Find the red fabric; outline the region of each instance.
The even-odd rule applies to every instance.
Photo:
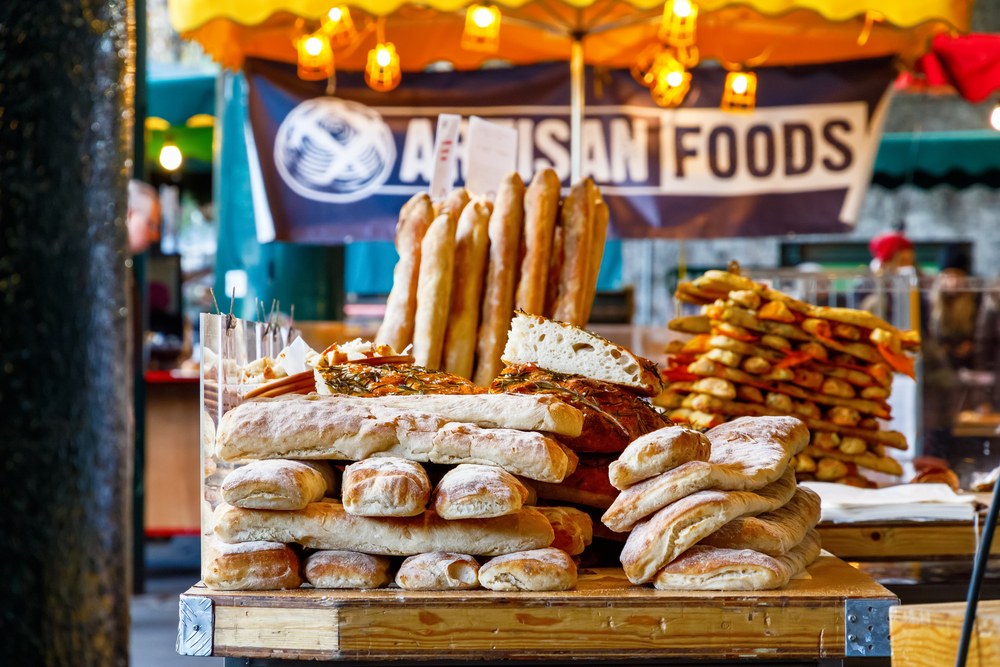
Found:
[[[996,90],[1000,89],[1000,34],[972,33],[968,35],[954,37],[944,34],[937,35],[932,42],[933,51],[954,86],[965,99],[974,103],[981,102],[986,99]],[[925,70],[928,76],[928,82],[934,85],[929,72]]]
[[[926,79],[926,83],[930,86],[941,86],[948,85],[952,83],[948,73],[937,54],[933,50],[920,58],[917,62],[916,69],[924,74]]]
[[[874,237],[869,245],[869,249],[873,257],[884,263],[891,260],[900,250],[914,249],[913,243],[902,234],[895,232],[885,232]]]

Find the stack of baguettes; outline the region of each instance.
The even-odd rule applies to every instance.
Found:
[[[633,583],[652,583],[660,589],[715,590],[763,590],[781,587],[815,560],[820,550],[819,536],[813,529],[820,516],[819,496],[804,487],[797,487],[789,461],[809,443],[809,431],[801,421],[788,417],[741,418],[703,433],[680,426],[668,427],[635,440],[610,468],[610,480],[623,491],[601,519],[614,532],[630,532],[620,558],[626,574]]]
[[[396,565],[394,581],[401,588],[419,590],[467,589],[482,586],[495,590],[563,590],[576,585],[576,557],[592,539],[591,517],[573,508],[535,507],[529,480],[559,483],[575,470],[578,458],[551,435],[579,436],[584,420],[580,411],[550,396],[465,394],[461,395],[418,394],[369,397],[312,394],[248,400],[225,414],[218,427],[213,454],[226,461],[250,462],[228,474],[222,485],[223,502],[214,513],[213,539],[204,558],[203,577],[208,587],[227,590],[262,590],[299,587],[303,580],[318,588],[376,588],[389,582]],[[435,485],[421,463],[449,465]],[[491,557],[481,569],[476,557]],[[333,461],[344,467],[341,481]],[[400,565],[389,558],[407,556]]]
[[[599,190],[588,177],[574,185],[565,200],[560,198],[560,180],[552,169],[538,171],[526,189],[518,173],[511,173],[502,181],[492,202],[484,198],[471,199],[464,187],[453,191],[443,203],[433,204],[426,192],[415,195],[401,210],[395,241],[399,255],[384,320],[374,340],[402,352],[411,345],[416,366],[456,374],[485,388],[500,373],[507,333],[515,308],[581,326],[587,322],[593,301],[610,217]]]
[[[871,483],[857,472],[859,467],[898,476],[902,471],[896,460],[886,455],[885,447],[907,449],[907,442],[901,433],[881,430],[878,420],[890,418],[889,398],[894,371],[913,376],[913,361],[905,352],[920,350],[919,333],[901,331],[866,311],[809,305],[733,273],[710,271],[692,282],[680,285],[676,294],[681,300],[702,305],[702,316],[676,318],[668,325],[674,330],[696,335],[684,344],[677,340],[668,347],[668,367],[662,372],[669,386],[653,403],[669,409],[672,421],[707,428],[739,416],[792,415],[802,419],[811,431],[811,444],[791,462],[801,480],[832,481],[867,487]]]

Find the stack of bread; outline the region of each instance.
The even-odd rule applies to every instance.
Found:
[[[426,193],[418,193],[401,209],[395,242],[399,255],[384,319],[375,340],[402,352],[411,348],[417,367],[446,371],[487,387],[503,368],[501,358],[514,308],[579,325],[586,324],[592,305],[607,232],[609,210],[589,177],[574,185],[565,200],[560,198],[560,180],[552,169],[538,171],[526,189],[518,173],[511,173],[501,182],[494,201],[471,197],[463,187],[452,192],[445,201],[434,205]]]
[[[762,590],[781,587],[816,559],[821,545],[814,527],[820,516],[819,498],[810,490],[797,486],[789,461],[809,444],[809,431],[801,421],[788,417],[741,418],[703,433],[681,426],[668,427],[647,435],[630,444],[610,469],[610,482],[623,491],[601,519],[612,531],[629,534],[620,558],[626,574],[633,583],[652,583],[659,589],[716,590]]]
[[[222,485],[222,500],[214,512],[214,538],[205,555],[204,580],[209,587],[230,590],[295,588],[304,580],[319,588],[376,588],[389,582],[394,557],[406,556],[395,573],[395,583],[403,589],[436,590],[465,589],[482,586],[496,590],[563,590],[576,585],[575,560],[592,538],[590,516],[570,508],[534,508],[532,490],[521,479],[559,483],[575,470],[578,458],[551,436],[579,437],[584,420],[580,411],[550,396],[410,394],[369,397],[313,394],[251,399],[228,411],[218,425],[213,452],[220,460],[249,462],[228,474]],[[481,569],[476,557],[491,557]],[[426,471],[422,463],[439,464]]]
[[[671,420],[702,428],[712,427],[737,417],[791,415],[803,420],[811,431],[810,444],[791,462],[800,479],[828,481],[864,486],[872,484],[858,472],[859,467],[898,476],[903,472],[897,461],[886,454],[886,447],[907,449],[905,437],[900,433],[882,429],[879,421],[891,418],[888,401],[895,372],[913,376],[913,359],[905,353],[920,350],[919,333],[899,330],[868,312],[849,309],[812,306],[732,272],[710,271],[694,281],[678,286],[677,298],[702,305],[702,315],[677,318],[668,324],[673,330],[696,335],[686,342],[674,341],[668,349],[668,364],[663,374],[669,386],[653,403],[668,409]]]

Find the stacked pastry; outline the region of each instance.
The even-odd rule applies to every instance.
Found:
[[[902,471],[897,461],[886,454],[886,447],[907,449],[903,434],[881,429],[879,421],[891,418],[888,400],[895,371],[913,376],[913,360],[905,352],[919,350],[919,335],[915,332],[902,332],[866,311],[812,306],[730,272],[710,271],[703,276],[678,288],[678,299],[702,305],[702,316],[676,318],[668,325],[674,330],[696,335],[685,343],[676,340],[668,349],[667,388],[653,403],[671,409],[670,419],[705,429],[737,417],[791,415],[803,420],[811,431],[811,443],[792,463],[800,478],[868,486],[858,467],[899,476]]]
[[[659,589],[720,590],[760,590],[780,587],[815,560],[820,550],[819,537],[813,529],[820,516],[819,498],[811,491],[797,486],[789,461],[809,444],[809,432],[800,420],[787,417],[741,418],[702,433],[679,426],[665,428],[634,441],[610,468],[610,480],[622,493],[604,515],[603,523],[614,532],[630,532],[620,558],[626,574],[633,583],[652,583]]]
[[[463,187],[453,191],[443,203],[433,205],[427,193],[416,194],[401,210],[395,242],[400,258],[394,270],[393,285],[376,341],[403,352],[411,346],[416,366],[432,370],[441,369],[487,387],[503,368],[501,358],[514,308],[580,325],[587,321],[593,300],[608,227],[608,208],[589,177],[573,186],[568,196],[560,202],[560,182],[553,169],[538,171],[526,189],[518,173],[511,173],[500,183],[495,200],[471,198]]]
[[[207,586],[223,589],[295,588],[304,579],[317,588],[375,588],[390,581],[391,557],[406,556],[394,577],[400,588],[428,590],[469,589],[480,585],[496,590],[562,590],[576,585],[576,557],[591,540],[592,528],[588,515],[569,508],[534,508],[531,490],[518,477],[558,484],[574,471],[578,457],[549,435],[580,436],[584,416],[574,408],[550,396],[401,394],[375,397],[294,395],[246,401],[223,416],[217,431],[214,454],[226,461],[250,462],[227,475],[222,487],[223,500],[214,514],[214,542],[208,550],[204,575]],[[435,485],[421,463],[450,465]],[[340,485],[330,461],[346,463]],[[492,557],[480,570],[476,557]]]

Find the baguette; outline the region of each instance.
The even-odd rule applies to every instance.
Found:
[[[406,556],[439,551],[494,556],[530,549],[547,547],[554,540],[554,531],[544,516],[535,509],[526,507],[515,514],[489,519],[444,520],[431,511],[410,518],[370,518],[351,515],[338,503],[312,503],[303,510],[280,512],[235,508],[226,504],[220,505],[215,514],[215,535],[225,543],[238,543],[259,540],[267,536],[269,541],[292,542],[314,549],[356,551],[375,555]]]
[[[388,297],[385,316],[375,338],[375,343],[388,345],[398,351],[404,350],[412,341],[414,324],[417,307],[417,289],[421,258],[421,244],[427,230],[434,218],[431,200],[427,193],[417,193],[401,209],[395,236],[395,245],[399,258],[393,272],[393,286]]]
[[[553,318],[558,321],[579,326],[586,324],[584,316],[586,309],[584,302],[590,283],[590,272],[594,240],[594,185],[589,177],[572,186],[571,192],[564,201],[561,213],[564,231],[564,264],[560,278],[559,288]]]
[[[553,234],[550,262],[547,276],[544,311],[543,315],[547,318],[553,318],[558,295],[560,280],[565,261],[565,230],[558,219]]]
[[[488,225],[494,204],[484,199],[478,199],[469,204],[463,211],[458,223],[456,234],[454,278],[443,356],[443,368],[447,372],[469,379],[473,376],[475,353],[484,275],[486,268],[489,246]]]
[[[470,202],[470,195],[465,187],[459,187],[454,189],[449,193],[444,201],[434,205],[434,209],[435,217],[444,214],[452,214],[457,221],[461,214]]]
[[[377,556],[349,551],[340,551],[327,550],[312,553],[306,560],[304,566],[305,579],[315,588],[324,589],[373,589],[382,587],[389,581],[388,570],[390,566],[390,560],[383,556]]]
[[[422,243],[412,350],[415,365],[435,370],[440,367],[452,289],[455,254],[456,217],[449,212],[437,217],[427,231]]]
[[[488,386],[504,367],[500,359],[507,341],[507,333],[513,313],[519,247],[523,216],[524,184],[517,172],[512,172],[500,183],[489,225],[490,252],[477,345],[477,363],[474,380],[478,386]]]
[[[553,235],[559,208],[561,182],[553,169],[547,169],[536,172],[524,195],[524,242],[525,254],[522,262],[516,298],[516,309],[543,316],[548,282],[548,273],[551,257]]]
[[[600,268],[602,263],[606,240],[609,221],[609,210],[601,195],[599,189],[595,186],[592,193],[593,199],[593,241],[591,249],[588,284],[583,299],[584,316],[581,324],[589,323],[590,315],[595,297]]]

